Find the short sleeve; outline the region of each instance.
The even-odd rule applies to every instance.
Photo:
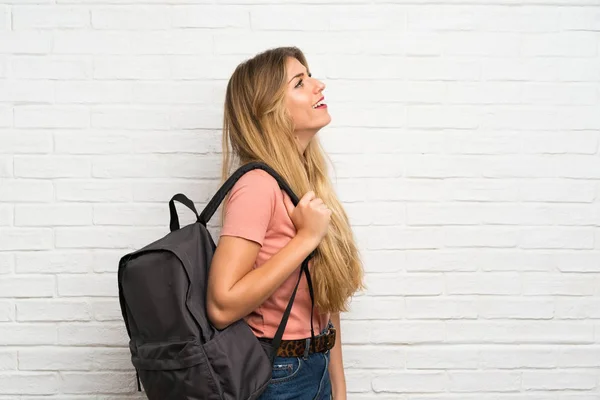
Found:
[[[225,214],[221,231],[221,236],[232,236],[241,237],[259,243],[262,247],[271,218],[274,214],[277,184],[274,178],[269,175],[263,175],[262,171],[254,170],[243,175],[236,183],[232,189],[231,194],[225,206]]]

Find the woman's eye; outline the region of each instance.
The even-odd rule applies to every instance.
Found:
[[[296,88],[297,88],[304,85],[303,82],[303,81],[301,78],[298,83],[295,87]]]

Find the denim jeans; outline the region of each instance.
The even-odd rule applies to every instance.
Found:
[[[260,400],[331,400],[331,383],[328,369],[330,358],[330,349],[324,353],[316,353],[310,354],[307,358],[301,357],[276,357],[274,363],[272,374],[272,378],[268,386],[259,399]],[[326,329],[320,333],[327,333]]]

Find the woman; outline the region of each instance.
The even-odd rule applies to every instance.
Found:
[[[347,216],[328,179],[324,153],[314,135],[331,121],[322,93],[326,85],[312,77],[303,53],[295,47],[284,47],[266,51],[239,65],[234,72],[227,86],[224,115],[223,144],[223,180],[227,178],[234,167],[255,161],[264,162],[277,171],[301,199],[296,208],[267,171],[252,170],[240,178],[224,202],[221,234],[211,266],[207,294],[207,312],[213,324],[221,329],[241,318],[245,319],[257,337],[265,341],[273,338],[296,282],[302,261],[316,249],[310,265],[315,297],[314,327],[317,338],[336,338],[332,348],[320,349],[303,345],[311,335],[311,303],[306,278],[302,279],[279,349],[294,349],[299,342],[305,350],[303,354],[280,350],[275,359],[271,381],[260,399],[278,399],[346,399],[346,385],[342,361],[340,322],[339,313],[347,310],[347,300],[362,287],[363,270]]]

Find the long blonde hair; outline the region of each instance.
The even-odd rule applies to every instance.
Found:
[[[294,124],[285,107],[286,79],[286,61],[289,56],[295,58],[310,71],[304,54],[297,47],[280,47],[263,52],[242,63],[236,68],[227,85],[224,112],[223,137],[223,157],[222,178],[223,182],[228,178],[235,168],[253,161],[262,161],[278,172],[300,198],[311,189],[332,211],[329,231],[316,249],[311,272],[315,294],[315,304],[322,311],[336,312],[347,311],[348,300],[358,290],[363,289],[363,268],[348,217],[334,190],[328,177],[324,151],[317,137],[313,137],[303,154],[294,139]]]

